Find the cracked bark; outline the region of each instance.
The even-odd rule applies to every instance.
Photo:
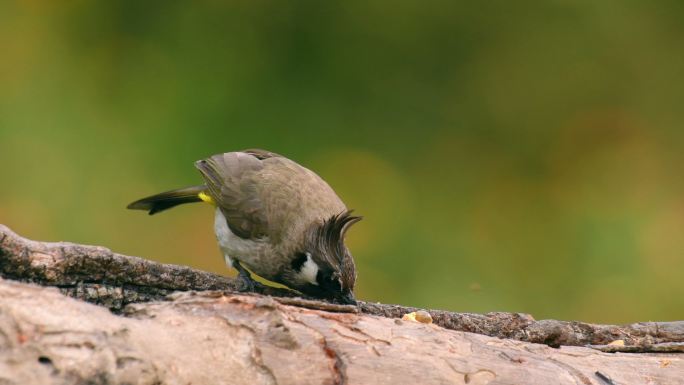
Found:
[[[0,280],[0,384],[100,383],[105,384],[184,384],[188,383],[235,384],[386,384],[418,383],[517,384],[605,384],[607,379],[617,384],[680,384],[684,374],[684,360],[674,352],[684,351],[684,327],[681,322],[636,324],[621,326],[547,320],[536,321],[526,314],[494,313],[482,315],[429,310],[436,324],[428,325],[396,319],[416,308],[362,302],[358,308],[292,297],[291,291],[267,288],[270,297],[259,294],[236,294],[238,283],[232,279],[190,269],[116,254],[104,248],[63,243],[44,243],[25,240],[0,225],[0,274],[7,280]],[[39,287],[6,279],[28,282],[59,289]],[[659,351],[646,354],[605,353]],[[625,346],[607,343],[623,339]],[[593,348],[572,345],[593,344]],[[531,342],[561,347],[557,349]]]

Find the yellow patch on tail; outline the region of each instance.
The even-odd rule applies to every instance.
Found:
[[[216,204],[212,197],[207,194],[203,191],[198,194],[198,197],[203,201],[212,205],[216,205]]]

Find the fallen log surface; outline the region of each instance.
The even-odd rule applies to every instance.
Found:
[[[105,307],[115,313],[121,313],[130,305],[168,299],[169,294],[179,291],[202,291],[211,290],[227,294],[241,292],[240,281],[183,266],[163,264],[136,257],[121,255],[102,247],[81,245],[63,242],[54,243],[32,241],[19,236],[0,224],[0,277],[45,286],[57,287],[63,294]],[[591,345],[594,349],[609,352],[684,352],[684,322],[646,322],[627,325],[600,325],[587,323],[551,320],[535,320],[528,314],[499,312],[483,314],[459,313],[438,310],[427,310],[436,325],[450,330],[468,332],[512,340],[544,344],[553,347]],[[281,303],[331,312],[356,313],[395,319],[421,308],[366,302],[360,302],[358,306],[338,305],[305,298],[299,298],[297,293],[284,289],[265,287],[258,293],[271,296]]]
[[[147,385],[170,384],[441,384],[561,384],[635,385],[650,384],[669,385],[680,384],[684,370],[684,356],[676,354],[641,354],[607,353],[584,347],[552,348],[544,345],[451,330],[434,325],[357,313],[332,312],[282,304],[269,296],[236,294],[213,291],[176,293],[165,301],[151,301],[129,305],[118,316],[104,308],[65,296],[56,289],[0,279],[0,385],[94,384],[136,384]]]

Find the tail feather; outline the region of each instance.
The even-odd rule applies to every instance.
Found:
[[[205,185],[200,185],[164,192],[147,197],[146,197],[131,203],[126,207],[129,209],[143,210],[148,211],[149,215],[157,213],[182,204],[203,201],[198,195],[207,189]]]

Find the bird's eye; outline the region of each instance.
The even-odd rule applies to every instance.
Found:
[[[341,291],[341,287],[342,287],[340,278],[336,275],[335,274],[330,277],[330,288],[334,291]]]

